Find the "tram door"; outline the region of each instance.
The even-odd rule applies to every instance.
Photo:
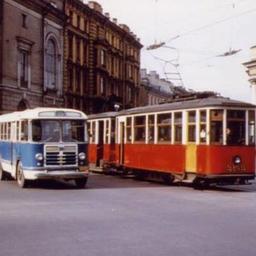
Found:
[[[197,146],[194,144],[190,144],[192,145],[187,145],[186,150],[186,171],[189,172],[195,173],[197,168],[196,163],[197,165]]]
[[[119,156],[119,164],[122,165],[124,164],[124,138],[125,134],[124,131],[125,127],[124,122],[120,122],[120,141]]]
[[[98,140],[96,156],[96,165],[97,167],[101,167],[102,162],[103,158],[104,148],[104,121],[99,121],[98,126]]]

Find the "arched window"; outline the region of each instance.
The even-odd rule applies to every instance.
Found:
[[[50,39],[49,41],[48,39],[46,54],[46,72],[47,88],[52,89],[58,89],[56,88],[57,84],[57,59],[56,48],[56,44],[54,40]]]

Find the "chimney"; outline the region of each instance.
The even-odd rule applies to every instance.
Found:
[[[117,24],[117,21],[119,21],[115,18],[113,18],[113,23]]]
[[[129,32],[130,32],[130,30],[128,26],[124,24],[121,24],[119,25],[124,31]]]
[[[94,1],[89,1],[88,4],[89,7],[94,10],[100,13],[103,13],[103,10],[100,4]]]
[[[106,16],[104,17],[108,17],[106,18],[110,19],[110,13],[106,12],[104,15]]]

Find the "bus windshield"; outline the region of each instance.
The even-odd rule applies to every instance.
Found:
[[[84,142],[88,139],[85,133],[86,129],[85,128],[85,122],[82,120],[61,120],[63,121],[55,120],[33,120],[32,123],[32,140],[36,142],[57,142],[61,141],[66,142]]]

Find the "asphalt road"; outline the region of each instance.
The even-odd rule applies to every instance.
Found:
[[[54,182],[38,184],[29,189],[19,189],[14,181],[5,181],[0,183],[0,256],[43,256],[47,255],[58,256],[76,256],[80,255],[91,256],[165,256],[169,255],[178,256],[194,256],[256,256],[256,183],[240,187],[216,188],[201,191],[185,186],[167,186],[157,183],[136,181],[131,179],[123,179],[116,177],[92,174],[88,183],[87,189],[81,190],[75,188],[70,184],[66,184]]]

